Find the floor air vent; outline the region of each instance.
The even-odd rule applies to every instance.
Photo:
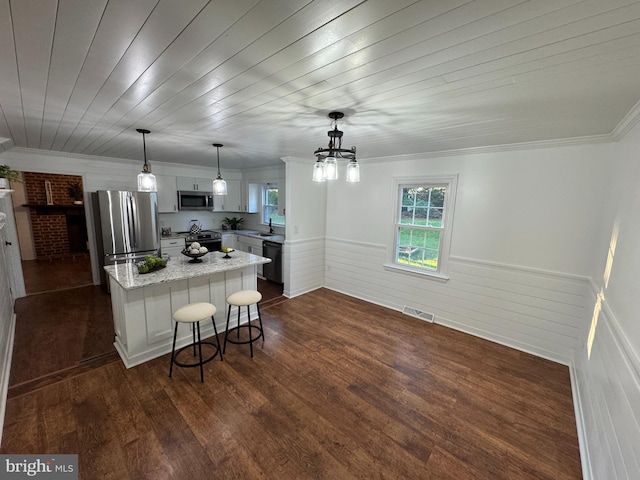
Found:
[[[404,306],[403,311],[404,314],[412,316],[428,322],[433,323],[434,321],[435,315],[431,313],[422,311],[412,307]]]

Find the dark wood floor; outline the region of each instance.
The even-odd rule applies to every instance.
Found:
[[[32,260],[22,260],[22,266],[26,291],[27,295],[46,292],[61,290],[83,286],[93,285],[89,254],[81,254],[71,255],[71,254],[63,258]]]
[[[324,289],[285,301],[271,303],[262,309],[266,340],[250,359],[247,346],[229,345],[224,360],[206,364],[204,385],[200,383],[197,369],[176,369],[168,379],[168,355],[128,370],[118,361],[8,400],[1,453],[79,453],[81,479],[220,479],[229,478],[260,479],[374,479],[580,479],[580,464],[568,369],[557,364]]]

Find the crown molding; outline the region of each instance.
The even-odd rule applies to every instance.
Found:
[[[629,111],[625,116],[618,124],[614,129],[611,134],[615,141],[620,141],[640,120],[640,101],[638,101]]]
[[[410,154],[381,157],[364,158],[367,163],[389,161],[389,159],[398,160],[419,160],[427,158],[435,158],[442,157],[472,155],[520,150],[538,149],[581,145],[605,143],[610,143],[615,142],[611,134],[590,135],[589,136],[527,142],[508,144],[474,147]],[[363,160],[362,156],[359,160]]]

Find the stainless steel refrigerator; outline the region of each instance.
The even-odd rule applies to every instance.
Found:
[[[140,260],[147,255],[157,255],[159,251],[159,227],[157,203],[157,192],[105,191],[97,191],[93,198],[94,212],[98,213],[95,224],[98,250],[101,266],[123,262]],[[101,267],[101,277],[106,284],[106,277]]]

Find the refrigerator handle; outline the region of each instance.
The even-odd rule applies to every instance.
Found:
[[[136,231],[135,215],[133,203],[133,198],[131,194],[129,194],[127,201],[128,215],[127,215],[129,223],[129,231],[132,238],[132,247],[134,250],[138,248],[138,245]]]

